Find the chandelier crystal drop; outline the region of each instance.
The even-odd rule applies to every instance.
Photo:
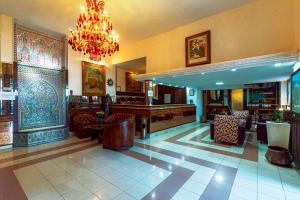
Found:
[[[90,59],[94,61],[101,61],[101,59],[107,55],[111,56],[114,52],[119,51],[119,37],[117,33],[113,30],[113,26],[110,17],[106,13],[104,9],[105,4],[104,0],[86,0],[87,6],[87,12],[82,8],[77,22],[76,30],[70,30],[70,33],[68,37],[68,42],[74,51],[79,51],[85,55],[89,55]]]

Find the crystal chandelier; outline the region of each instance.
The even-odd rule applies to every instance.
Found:
[[[68,38],[68,42],[72,47],[73,50],[81,52],[85,55],[89,55],[90,59],[96,61],[100,61],[102,57],[104,57],[107,55],[111,56],[114,52],[119,51],[119,37],[113,29],[113,26],[110,17],[106,15],[104,8],[105,4],[104,0],[86,0],[87,6],[87,13],[82,8],[79,17],[77,21],[76,31],[70,30],[71,34],[69,34]]]

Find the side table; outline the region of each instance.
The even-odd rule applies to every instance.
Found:
[[[89,131],[91,136],[91,140],[97,139],[98,141],[98,143],[102,143],[102,136],[104,128],[105,128],[109,125],[105,124],[95,124],[87,126],[87,130]]]

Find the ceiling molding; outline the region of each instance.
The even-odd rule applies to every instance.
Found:
[[[256,67],[261,66],[275,65],[276,63],[299,62],[299,51],[293,52],[287,52],[272,54],[261,56],[247,58],[235,60],[216,63],[209,64],[186,68],[186,67],[178,69],[169,70],[160,72],[149,73],[135,76],[138,81],[150,80],[160,78],[175,76],[180,76],[196,74],[216,72],[224,71],[234,69],[243,69],[252,68]]]

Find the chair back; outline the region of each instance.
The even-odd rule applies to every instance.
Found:
[[[249,111],[247,110],[233,110],[232,115],[237,117],[241,119],[247,119],[249,116]]]
[[[78,114],[74,116],[74,123],[75,127],[79,127],[84,126],[91,124],[97,124],[98,122],[96,116],[91,114]]]
[[[214,125],[215,131],[214,129],[215,136],[215,140],[218,142],[222,142],[238,144],[238,134],[239,122],[239,118],[235,116],[223,115],[216,115],[214,121]]]

